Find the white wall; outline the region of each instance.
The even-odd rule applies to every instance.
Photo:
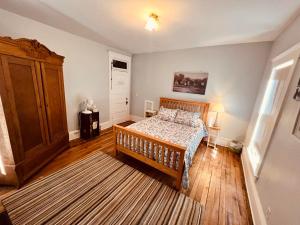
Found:
[[[264,42],[262,43],[243,44],[222,46],[197,48],[191,49],[148,54],[138,54],[133,56],[132,69],[132,92],[131,113],[138,116],[143,116],[143,104],[146,99],[155,101],[157,109],[159,102],[159,97],[161,96],[212,102],[220,101],[224,104],[226,112],[222,118],[222,127],[221,136],[226,138],[243,140],[248,124],[259,87],[263,72],[269,53],[271,46],[271,42]],[[185,72],[183,71],[192,72],[204,71],[209,73],[206,95],[198,95],[172,92],[172,85],[174,72]]]
[[[95,103],[100,110],[100,118],[101,122],[109,121],[109,83],[108,60],[108,51],[110,47],[85,39],[27,18],[0,9],[0,35],[5,36],[10,36],[14,38],[27,37],[25,38],[36,39],[47,46],[50,50],[54,51],[58,54],[65,56],[64,71],[65,90],[67,111],[68,127],[69,131],[78,129],[77,115],[79,111],[79,103],[87,97],[94,99]]]
[[[297,102],[291,98],[295,92],[297,83],[300,77],[300,64],[299,60],[296,69],[288,90],[277,125],[275,129],[261,169],[261,172],[258,180],[253,179],[252,174],[245,171],[247,182],[254,181],[253,189],[249,190],[251,204],[254,208],[261,203],[262,209],[261,215],[265,216],[268,207],[271,207],[271,215],[267,222],[268,224],[277,225],[287,224],[288,225],[294,225],[299,224],[300,218],[299,210],[300,198],[300,146],[300,140],[295,138],[292,134],[293,127],[295,123],[297,114],[300,109],[300,102]],[[249,126],[246,139],[249,140],[254,126],[255,119],[258,113],[258,109],[270,74],[270,60],[291,47],[300,41],[300,15],[274,42],[269,59],[270,59],[266,66],[265,73],[253,113],[251,122]],[[258,222],[257,224],[262,224],[264,218],[260,221],[257,213],[254,214]],[[257,192],[258,201],[255,203],[253,193]],[[248,165],[248,159],[246,153],[242,157]]]

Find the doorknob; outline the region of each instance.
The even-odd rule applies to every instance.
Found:
[[[128,98],[126,98],[126,105],[128,105]]]

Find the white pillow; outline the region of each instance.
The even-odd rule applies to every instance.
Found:
[[[161,107],[159,111],[157,116],[159,119],[167,121],[174,122],[178,110],[176,109],[172,109]]]
[[[198,112],[191,112],[182,110],[178,110],[176,117],[174,121],[176,123],[183,124],[188,126],[197,127],[201,125],[200,113]]]
[[[192,128],[193,127],[197,128],[202,126],[203,124],[203,123],[202,119],[198,118],[194,120],[192,124]]]

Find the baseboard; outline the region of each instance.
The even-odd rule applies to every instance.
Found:
[[[79,130],[75,130],[73,131],[69,131],[69,141],[79,138],[80,134]]]
[[[111,121],[107,121],[105,122],[104,122],[100,124],[101,126],[101,130],[102,130],[112,127],[112,122]]]
[[[262,205],[255,185],[256,179],[253,175],[252,170],[249,163],[247,155],[247,150],[244,146],[241,158],[242,160],[242,164],[245,180],[247,192],[248,197],[254,225],[267,225],[266,219]]]
[[[137,122],[142,120],[146,118],[140,116],[134,115],[130,115],[131,120]]]
[[[233,141],[231,139],[224,137],[219,137],[217,142],[217,146],[218,145],[225,147],[228,147],[230,142]]]
[[[116,124],[123,123],[123,122],[131,120],[131,115],[126,115],[126,116],[110,121],[110,127],[111,126],[113,125],[111,124]],[[105,122],[108,123],[109,121]]]
[[[77,139],[80,137],[80,132],[79,130],[75,130],[73,131],[69,131],[69,141]],[[110,121],[105,121],[107,122],[100,123],[101,129],[102,130],[112,127],[112,122]]]

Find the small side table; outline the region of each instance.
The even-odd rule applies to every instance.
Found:
[[[79,112],[79,116],[80,134],[80,138],[84,139],[88,139],[99,135],[100,133],[99,114],[99,112],[88,112],[90,113]]]
[[[214,147],[212,148],[217,149],[217,147],[216,147],[219,136],[219,135],[221,128],[219,127],[208,127],[208,134],[207,143],[207,147]]]

